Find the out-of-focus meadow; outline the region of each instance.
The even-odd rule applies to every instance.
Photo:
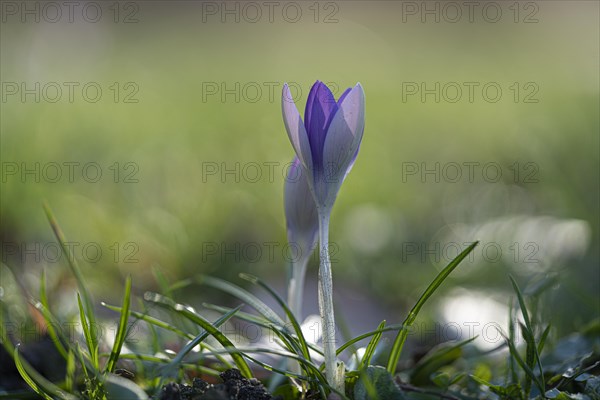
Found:
[[[69,8],[59,2],[60,16],[42,2],[3,2],[1,33],[1,147],[2,169],[1,212],[2,262],[20,276],[28,289],[35,293],[43,267],[48,271],[50,299],[67,313],[75,308],[75,287],[41,207],[47,200],[72,246],[96,300],[119,300],[125,275],[132,274],[135,292],[158,288],[153,271],[159,270],[172,282],[205,273],[235,280],[238,272],[255,273],[283,291],[288,257],[282,201],[284,176],[293,152],[282,123],[280,97],[283,82],[291,82],[301,113],[310,87],[317,79],[327,82],[337,96],[359,80],[365,89],[367,101],[366,129],[359,156],[337,199],[331,225],[335,293],[341,312],[358,332],[375,328],[378,318],[400,323],[407,309],[440,268],[475,239],[482,242],[471,259],[457,269],[428,308],[432,321],[457,323],[466,334],[468,323],[506,323],[511,273],[523,284],[556,275],[541,309],[561,333],[577,329],[599,314],[599,4],[595,2],[478,2],[471,11],[461,2],[325,2],[178,2],[138,1],[77,3],[70,22]],[[180,294],[181,301],[219,303],[216,293],[193,286]],[[307,310],[316,310],[316,256],[309,267]],[[9,293],[7,274],[3,270],[4,293]]]

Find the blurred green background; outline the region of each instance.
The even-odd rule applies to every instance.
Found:
[[[599,314],[599,3],[586,1],[516,2],[478,2],[471,14],[462,2],[254,2],[83,2],[74,8],[72,21],[64,5],[60,13],[40,2],[3,2],[1,33],[1,147],[2,169],[1,211],[2,259],[34,293],[43,266],[49,273],[53,303],[72,310],[75,286],[63,259],[56,260],[54,240],[41,205],[47,200],[73,246],[96,299],[117,302],[125,275],[131,274],[137,294],[158,288],[151,270],[160,269],[171,282],[204,273],[235,279],[238,272],[256,273],[283,292],[286,271],[285,226],[282,202],[285,167],[294,155],[281,118],[280,91],[284,82],[292,82],[297,106],[302,114],[307,93],[316,79],[327,82],[336,95],[359,81],[365,89],[367,101],[366,129],[359,156],[338,197],[331,222],[335,288],[340,317],[345,314],[354,333],[371,329],[382,319],[398,323],[438,270],[471,241],[482,240],[474,256],[452,276],[428,310],[431,321],[464,323],[469,321],[506,323],[511,273],[524,285],[549,276],[558,276],[541,311],[550,314],[559,334],[578,328]],[[218,302],[213,293],[192,285],[180,298],[191,303]],[[309,267],[307,311],[316,311],[316,256]]]

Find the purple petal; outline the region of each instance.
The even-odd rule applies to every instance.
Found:
[[[312,87],[307,100],[305,115],[305,126],[310,144],[313,163],[315,168],[320,169],[322,165],[323,151],[327,129],[328,129],[332,119],[338,108],[336,101],[332,93],[324,83],[317,81]]]
[[[305,107],[305,112],[304,116],[305,122],[306,123],[311,120],[311,116],[313,104],[315,100],[318,87],[319,84],[321,84],[321,81],[317,80],[313,85],[310,90],[308,95],[307,100]]]
[[[308,135],[301,117],[293,101],[288,85],[284,84],[282,95],[282,110],[284,122],[290,141],[299,159],[307,170],[312,170],[312,163],[311,148]]]
[[[361,85],[357,84],[349,93],[345,95],[338,111],[333,118],[328,130],[323,152],[323,163],[329,179],[340,185],[355,160],[361,142],[364,129],[365,109],[365,101],[364,92]]]
[[[345,176],[348,175],[353,167],[357,157],[360,149],[360,144],[359,144],[354,155],[351,159],[350,163],[347,168],[346,171],[345,175],[343,179],[345,179]]]
[[[339,98],[337,103],[338,107],[341,106],[341,105],[343,101],[347,95],[353,89],[351,88],[347,88],[342,94]]]

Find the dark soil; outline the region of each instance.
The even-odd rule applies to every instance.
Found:
[[[244,378],[238,369],[229,369],[220,374],[223,383],[217,384],[211,384],[199,378],[194,378],[192,385],[172,383],[163,386],[159,400],[274,400],[278,399],[269,394],[261,382],[254,378],[250,379]]]

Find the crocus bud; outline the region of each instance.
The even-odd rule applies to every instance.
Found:
[[[287,228],[288,241],[293,253],[293,258],[308,258],[316,246],[317,242],[317,236],[319,227],[317,210],[308,185],[306,173],[303,170],[298,158],[294,158],[290,166],[286,179],[284,191],[284,204]]]
[[[304,123],[294,103],[288,85],[284,85],[282,97],[282,109],[285,126],[289,137],[297,156],[308,175],[308,183],[314,196],[317,207],[331,210],[342,183],[355,161],[364,131],[365,117],[365,98],[363,89],[359,83],[353,88],[348,88],[337,101],[327,86],[318,80],[312,87],[307,100]]]

